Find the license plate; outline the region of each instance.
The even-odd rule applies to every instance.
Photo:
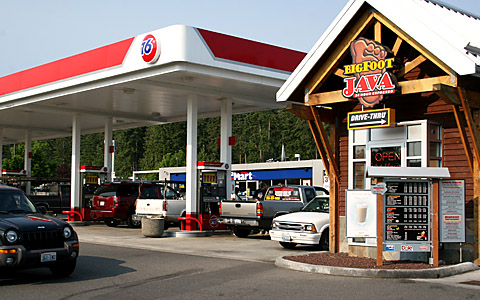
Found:
[[[282,241],[286,241],[290,242],[292,239],[290,235],[291,234],[282,234]]]
[[[99,204],[101,206],[105,206],[105,201],[100,201]]]
[[[44,253],[41,253],[41,262],[47,262],[56,261],[56,252],[48,252]]]

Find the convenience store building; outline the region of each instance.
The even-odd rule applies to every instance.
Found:
[[[480,188],[480,118],[480,17],[438,1],[420,0],[351,0],[345,7],[277,93],[277,102],[290,101],[289,111],[308,121],[330,180],[330,229],[330,252],[347,252],[351,255],[373,257],[380,255],[387,259],[396,259],[420,246],[425,251],[437,251],[441,260],[480,262],[480,231],[478,219]],[[391,207],[376,207],[368,217],[376,223],[371,231],[354,230],[354,234],[347,234],[353,228],[349,218],[363,209],[362,205],[352,208],[354,201],[365,201],[360,192],[383,192]],[[457,201],[458,211],[450,215],[443,212],[438,202],[448,198],[449,184],[454,186],[452,201]],[[445,239],[449,225],[456,225],[458,239]],[[407,229],[418,231],[415,243],[408,238]],[[378,228],[391,221],[397,226]],[[428,246],[420,243],[424,238],[431,241]],[[427,230],[419,230],[424,223],[429,224]],[[424,195],[431,203],[423,206]],[[383,205],[373,197],[371,203]],[[330,124],[327,134],[323,123]],[[394,182],[378,185],[393,178]],[[438,232],[445,224],[447,230]],[[423,193],[424,182],[428,188]]]

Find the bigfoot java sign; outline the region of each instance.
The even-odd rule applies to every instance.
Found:
[[[353,64],[344,66],[344,74],[353,76],[344,79],[346,86],[342,93],[345,98],[357,98],[364,107],[371,108],[383,101],[384,95],[396,93],[399,89],[395,76],[386,70],[394,67],[395,58],[386,58],[389,50],[377,42],[363,38],[359,38],[351,43],[350,48]]]

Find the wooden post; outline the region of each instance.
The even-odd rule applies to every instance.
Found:
[[[339,180],[337,177],[338,175],[334,167],[335,164],[331,163],[329,165],[330,195],[331,205],[329,205],[330,209],[333,207],[333,213],[331,209],[329,214],[332,214],[329,219],[329,223],[330,229],[329,233],[330,237],[329,241],[331,245],[329,249],[331,253],[335,253],[340,251],[340,247],[339,243],[340,237],[339,231],[340,233],[339,214],[340,216],[339,207],[338,195],[339,187]],[[330,145],[333,152],[333,159],[336,160],[338,159],[338,153],[339,145],[337,136],[338,134],[336,125],[331,123],[329,128],[330,136]]]
[[[432,246],[433,266],[438,268],[439,262],[439,225],[440,227],[439,220],[439,179],[433,179],[432,190],[432,220],[431,227],[432,225]]]
[[[382,266],[383,264],[383,195],[381,194],[377,194],[377,254],[376,265],[378,266]],[[377,180],[377,184],[383,181],[381,178],[378,178]]]
[[[474,264],[480,265],[480,218],[479,214],[480,210],[480,203],[479,199],[480,197],[480,159],[476,154],[474,160],[473,184],[473,190],[474,212]]]

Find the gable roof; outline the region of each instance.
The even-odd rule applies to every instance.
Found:
[[[480,34],[480,17],[439,1],[425,0],[350,0],[343,9],[279,90],[277,94],[277,101],[287,101],[313,69],[322,56],[330,47],[340,34],[364,5],[369,5],[388,19],[399,28],[450,68],[459,76],[472,75],[480,77]]]

